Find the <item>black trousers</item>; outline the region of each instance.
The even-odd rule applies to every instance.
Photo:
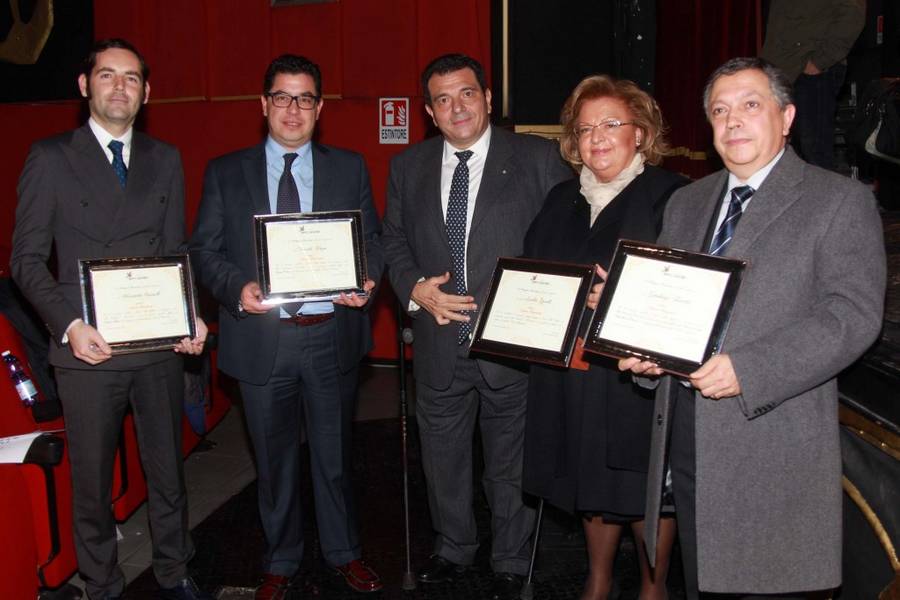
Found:
[[[64,413],[72,475],[74,538],[79,570],[91,599],[98,600],[121,594],[125,584],[124,576],[117,564],[117,544],[114,518],[111,507],[111,493],[114,459],[125,414],[130,404],[134,415],[142,464],[148,485],[148,513],[153,545],[153,571],[161,587],[171,587],[186,576],[186,564],[195,552],[189,535],[187,501],[184,484],[181,436],[183,401],[183,363],[180,357],[172,356],[138,370],[112,371],[96,368],[72,369],[56,368],[56,376]]]
[[[280,327],[275,365],[268,381],[264,385],[240,384],[246,420],[256,456],[259,512],[268,547],[264,562],[265,572],[283,576],[293,576],[299,567],[304,551],[299,481],[300,469],[310,468],[315,504],[315,514],[323,556],[328,564],[335,566],[344,564],[360,557],[361,553],[352,481],[351,448],[351,431],[358,381],[358,368],[342,374],[338,367],[335,338],[336,328],[333,320],[306,327],[284,322]],[[310,466],[300,464],[301,433],[304,423],[309,443]]]
[[[432,526],[436,533],[434,553],[455,563],[467,565],[472,564],[479,544],[473,508],[473,438],[476,421],[480,427],[484,456],[483,485],[492,514],[491,562],[494,572],[527,573],[531,532],[534,527],[534,510],[523,504],[522,467],[527,385],[525,378],[498,389],[491,388],[483,378],[476,360],[468,358],[466,348],[461,345],[452,383],[446,390],[436,390],[418,382],[416,389],[416,411]]]

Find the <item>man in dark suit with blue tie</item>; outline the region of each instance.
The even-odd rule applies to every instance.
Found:
[[[485,460],[484,486],[492,511],[492,560],[495,599],[515,595],[528,565],[527,548],[534,521],[533,511],[523,503],[521,481],[527,375],[523,368],[488,359],[468,357],[468,338],[487,290],[498,257],[522,255],[524,235],[550,189],[573,174],[562,162],[557,144],[535,136],[513,134],[489,124],[491,94],[481,64],[466,55],[452,54],[436,58],[426,68],[421,79],[428,113],[442,134],[411,147],[391,161],[384,240],[391,282],[398,298],[413,318],[415,337],[416,408],[432,523],[436,533],[434,553],[418,574],[420,582],[441,582],[460,575],[473,561],[478,544],[473,509],[472,442],[476,420],[480,421]]]
[[[368,275],[365,290],[371,292],[384,267],[379,241],[380,227],[372,200],[368,173],[362,155],[312,142],[316,123],[323,107],[319,66],[301,56],[281,55],[268,66],[260,104],[270,132],[264,143],[214,159],[207,168],[199,216],[189,245],[200,282],[220,301],[218,368],[240,381],[244,410],[257,461],[260,515],[268,546],[264,564],[265,576],[256,591],[256,600],[283,600],[304,553],[298,483],[302,420],[308,436],[316,516],[324,559],[355,591],[372,592],[382,588],[378,576],[362,562],[351,478],[350,428],[356,400],[359,361],[372,346],[367,296],[345,295],[333,302],[308,302],[299,306],[263,304],[252,235],[253,216],[258,214],[348,210],[362,210]]]
[[[87,98],[91,118],[83,127],[33,144],[20,178],[11,264],[15,281],[47,325],[51,334],[50,355],[63,407],[72,474],[74,534],[79,570],[91,600],[118,598],[124,590],[125,578],[117,563],[116,527],[111,508],[113,462],[125,412],[132,407],[148,490],[148,512],[153,542],[153,571],[161,587],[160,598],[190,600],[211,598],[196,588],[185,567],[194,552],[189,533],[181,447],[183,369],[181,357],[165,350],[112,356],[109,345],[97,329],[82,321],[78,259],[172,255],[183,251],[185,234],[183,177],[180,156],[175,148],[132,129],[134,119],[149,96],[148,69],[140,53],[126,40],[112,39],[95,43],[77,80],[82,96]],[[183,339],[175,352],[200,354],[207,331],[201,321],[196,340]],[[56,275],[47,267],[51,247],[55,247]]]

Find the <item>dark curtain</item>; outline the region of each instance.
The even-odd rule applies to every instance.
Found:
[[[702,94],[706,79],[716,67],[728,59],[739,56],[755,56],[757,52],[757,37],[761,26],[758,22],[759,0],[667,0],[657,5],[657,61],[655,95],[670,129],[669,139],[676,154],[665,161],[666,168],[697,178],[717,169],[720,165],[712,145],[711,132],[702,110]]]

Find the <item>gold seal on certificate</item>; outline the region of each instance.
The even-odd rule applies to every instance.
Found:
[[[266,304],[329,300],[339,297],[341,293],[365,294],[363,287],[367,276],[361,210],[262,215],[254,216],[254,230],[258,277]]]
[[[110,346],[114,355],[173,348],[185,337],[196,337],[196,307],[192,274],[187,254],[176,256],[79,260],[79,267],[84,321],[97,329]]]
[[[720,350],[746,263],[738,260],[662,247],[628,240],[619,240],[598,307],[592,319],[585,345],[586,350],[614,357],[636,357],[654,362],[664,370],[687,376]]]
[[[571,358],[586,300],[593,278],[593,268],[588,265],[500,257],[493,275],[487,300],[476,323],[471,347],[472,351],[567,367]]]

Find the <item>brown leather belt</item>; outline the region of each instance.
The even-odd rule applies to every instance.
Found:
[[[285,318],[281,318],[281,323],[286,324],[292,324],[298,326],[310,326],[320,324],[328,321],[333,318],[334,314],[333,312],[331,313],[309,315],[296,315],[292,317]]]

